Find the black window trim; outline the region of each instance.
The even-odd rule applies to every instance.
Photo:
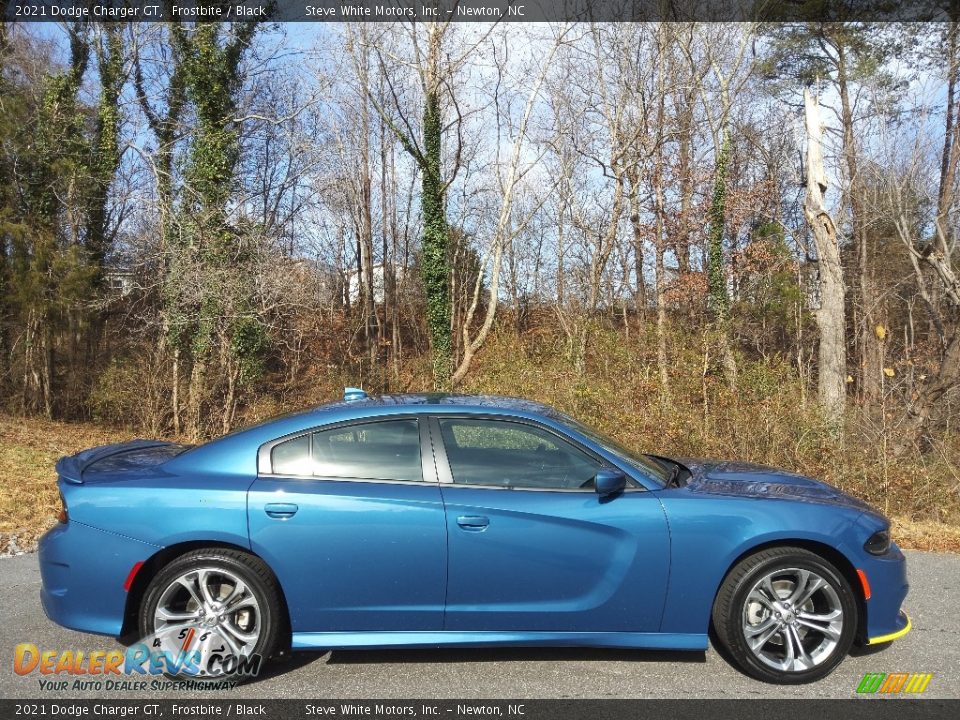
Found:
[[[441,487],[445,486],[514,492],[528,492],[595,493],[594,488],[546,488],[516,487],[478,484],[454,483],[440,425],[440,420],[489,420],[530,426],[546,432],[598,462],[601,468],[611,468],[623,472],[629,482],[624,492],[644,492],[648,491],[630,472],[605,458],[574,438],[567,435],[548,425],[526,417],[488,413],[479,414],[473,413],[445,413],[429,415],[430,430],[433,440],[433,451],[437,475]]]
[[[439,483],[435,458],[428,425],[429,417],[422,413],[404,413],[351,419],[333,422],[293,432],[262,444],[258,449],[257,460],[257,477],[302,482],[306,481],[375,483],[419,485]],[[312,458],[312,435],[316,433],[376,423],[403,420],[416,420],[418,425],[422,480],[406,480],[371,478],[353,478],[318,475],[303,475],[288,473],[274,473],[272,465],[272,450],[280,444],[306,436],[310,438],[310,450]]]

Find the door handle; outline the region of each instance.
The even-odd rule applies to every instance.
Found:
[[[460,527],[465,530],[475,532],[480,532],[486,529],[489,525],[489,519],[484,516],[459,516],[456,521]]]
[[[269,503],[264,506],[265,512],[269,517],[279,519],[286,519],[295,515],[298,510],[298,505],[291,503]]]

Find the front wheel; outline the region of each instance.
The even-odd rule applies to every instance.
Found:
[[[847,654],[854,640],[858,620],[857,603],[849,583],[834,566],[816,554],[800,548],[784,547],[762,551],[743,560],[727,575],[714,604],[713,619],[717,637],[739,666],[752,677],[771,683],[796,684],[816,681],[830,673]]]
[[[139,631],[153,654],[162,657],[163,673],[181,679],[188,677],[207,679],[226,677],[239,680],[255,675],[277,646],[282,620],[278,589],[273,575],[261,560],[245,553],[223,548],[211,548],[189,552],[171,562],[160,570],[147,587],[139,613]]]

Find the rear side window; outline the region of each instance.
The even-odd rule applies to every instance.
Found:
[[[415,418],[358,424],[321,431],[289,440],[274,447],[270,454],[274,474],[306,475],[331,478],[418,481],[422,480],[422,471],[418,422]]]
[[[312,467],[310,453],[310,436],[302,436],[276,445],[271,452],[271,457],[273,472],[277,474],[294,475],[312,475]]]

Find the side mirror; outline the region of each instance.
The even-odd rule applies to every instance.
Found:
[[[626,477],[620,470],[614,469],[601,469],[596,473],[594,481],[596,493],[602,498],[608,498],[623,491],[626,486]]]

